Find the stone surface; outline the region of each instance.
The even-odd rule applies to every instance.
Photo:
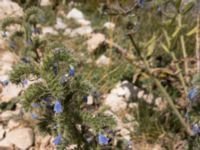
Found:
[[[5,131],[2,124],[0,124],[0,140],[2,140],[5,134]]]
[[[51,0],[40,0],[40,6],[47,6],[52,5],[52,4]]]
[[[50,144],[51,136],[48,135],[44,137],[41,141],[40,149],[43,150],[45,150],[46,146],[48,146]]]
[[[0,115],[0,121],[7,121],[13,118],[19,117],[21,112],[20,111],[20,110],[13,111],[7,110],[5,111],[3,111]]]
[[[61,30],[66,28],[67,26],[63,21],[62,19],[58,17],[56,20],[56,23],[55,28],[58,30],[62,29]]]
[[[84,17],[83,13],[79,10],[75,8],[73,8],[67,15],[67,17],[66,15],[67,19],[73,19],[77,20],[84,19]]]
[[[24,150],[32,146],[34,141],[34,134],[32,130],[33,129],[27,128],[18,128],[20,129],[13,130],[7,133],[5,139],[4,138],[1,142],[0,140],[0,146],[7,146],[14,145],[18,148],[22,150]]]
[[[51,34],[54,35],[58,35],[58,32],[56,31],[51,27],[45,27],[42,29],[42,33],[45,35]]]
[[[120,86],[122,87],[118,87],[111,90],[111,93],[117,94],[118,96],[125,97],[125,100],[128,100],[131,96],[131,92],[129,88],[130,87],[124,86]]]
[[[139,91],[137,96],[140,100],[141,97],[142,99],[144,95],[144,91],[140,90],[142,91]]]
[[[82,19],[78,19],[77,22],[79,24],[82,26],[87,26],[91,25],[91,22],[88,20]]]
[[[12,69],[12,65],[17,63],[17,62],[19,59],[19,57],[15,54],[8,51],[6,51],[0,50],[0,69],[1,67],[0,72],[0,80],[3,80],[8,79],[8,76],[7,76]],[[1,44],[0,46],[1,48]]]
[[[16,3],[9,0],[1,0],[0,3],[0,20],[1,20],[9,16],[10,17],[22,16],[23,14],[23,9]]]
[[[93,29],[92,30],[91,26],[82,26],[84,27],[79,27],[73,30],[72,31],[70,36],[72,37],[80,35],[84,36],[82,35],[90,35],[92,33]]]
[[[105,99],[105,105],[108,105],[111,109],[112,111],[117,112],[121,110],[125,110],[127,105],[127,104],[124,100],[123,98],[111,93],[110,95],[109,93]]]
[[[94,101],[92,96],[90,94],[87,98],[87,105],[92,105]]]
[[[94,34],[93,33],[91,37],[87,42],[87,48],[89,53],[93,53],[98,47],[101,43],[105,41],[105,37],[104,34],[98,33]]]
[[[18,86],[10,83],[8,85],[4,87],[2,93],[0,94],[1,98],[1,101],[5,101],[6,102],[10,101],[11,98],[16,97],[17,97],[19,93],[22,89],[22,86]]]
[[[72,32],[72,30],[68,28],[66,28],[64,32],[65,37],[66,36],[70,36]]]
[[[96,65],[99,67],[106,66],[110,65],[111,61],[110,58],[109,58],[106,56],[105,55],[101,55],[96,61]]]
[[[0,83],[0,95],[2,93],[3,89],[3,84]]]
[[[12,119],[8,121],[7,127],[10,131],[11,130],[19,126],[20,124],[20,123],[13,119]]]

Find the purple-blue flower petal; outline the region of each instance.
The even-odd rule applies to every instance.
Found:
[[[62,137],[60,134],[53,140],[53,142],[55,145],[59,145],[61,143]]]
[[[200,129],[198,125],[197,124],[193,124],[192,126],[192,130],[194,133],[196,135],[200,133]]]
[[[34,113],[31,114],[32,119],[37,119],[38,117],[38,115]]]
[[[101,134],[98,136],[98,140],[100,145],[104,145],[108,144],[110,139],[105,136]]]
[[[55,103],[54,108],[55,113],[62,113],[63,111],[62,105],[61,105],[60,101],[57,100]]]
[[[74,67],[70,67],[69,74],[69,76],[73,76],[71,77],[75,76],[75,71]]]
[[[41,105],[37,103],[33,103],[30,105],[34,108],[39,108],[40,106]]]
[[[23,86],[28,85],[28,79],[27,81],[26,79],[22,81]]]
[[[194,100],[196,98],[198,90],[197,92],[197,88],[193,88],[189,91],[188,96],[188,97],[190,100]]]

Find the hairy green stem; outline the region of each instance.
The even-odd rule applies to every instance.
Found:
[[[174,103],[172,99],[168,93],[159,80],[152,75],[150,68],[148,64],[144,58],[140,55],[140,49],[136,44],[131,34],[129,34],[129,36],[133,45],[137,52],[140,56],[139,57],[144,64],[147,72],[153,80],[155,83],[159,88],[161,92],[166,99],[170,107],[179,120],[182,125],[185,129],[185,131],[186,131],[188,135],[192,136],[193,134],[192,129],[191,131],[190,127],[185,121],[179,112]]]
[[[187,91],[187,87],[182,73],[180,68],[178,64],[176,63],[175,65],[178,72],[178,76],[183,87],[185,95],[186,95],[188,90]],[[176,62],[177,62],[177,59],[174,53],[175,52],[171,52],[172,59]]]
[[[185,44],[184,36],[182,35],[180,35],[180,39],[182,50],[184,61],[184,63],[185,73],[188,74],[188,66],[187,55],[188,57]],[[180,29],[182,26],[182,17],[180,13],[178,16],[178,25]]]
[[[200,39],[199,32],[198,30],[196,33],[196,46],[195,50],[196,52],[197,66],[197,72],[200,73]],[[199,31],[199,16],[199,14],[197,17],[197,25]]]

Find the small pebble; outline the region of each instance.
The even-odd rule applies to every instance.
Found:
[[[91,95],[87,97],[87,103],[88,105],[92,105],[93,103],[93,97]]]

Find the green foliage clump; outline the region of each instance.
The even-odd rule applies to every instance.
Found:
[[[10,79],[12,83],[19,84],[26,80],[35,80],[35,82],[28,87],[24,92],[21,98],[23,106],[25,110],[34,114],[36,119],[38,128],[41,132],[56,136],[60,134],[62,137],[61,145],[57,145],[62,149],[69,144],[77,144],[79,149],[89,149],[95,146],[96,141],[95,137],[103,128],[108,126],[112,127],[114,124],[113,118],[106,116],[101,113],[95,113],[83,109],[87,105],[83,100],[84,97],[90,94],[91,89],[93,88],[90,83],[82,78],[81,73],[75,72],[75,74],[69,72],[77,68],[78,63],[71,52],[65,48],[61,47],[52,48],[51,51],[46,51],[45,55],[40,64],[36,64],[33,60],[28,63],[20,63],[16,65],[10,75]],[[55,112],[55,104],[58,100],[61,104],[62,110],[59,114]],[[84,136],[90,132],[92,133],[94,139],[88,143]]]

